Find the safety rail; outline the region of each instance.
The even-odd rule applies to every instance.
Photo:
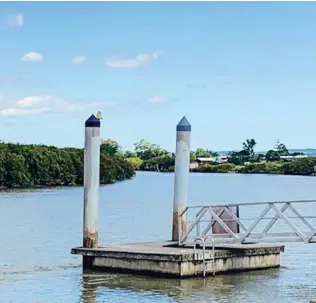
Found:
[[[179,244],[183,245],[195,243],[195,239],[211,237],[216,244],[223,243],[243,244],[250,243],[293,242],[316,243],[316,200],[303,200],[299,201],[289,201],[259,202],[219,205],[189,206],[180,215],[187,220],[187,228],[181,236],[180,234]],[[293,214],[288,214],[290,210]],[[303,212],[307,213],[304,216]]]
[[[211,261],[213,264],[212,263],[213,276],[215,276],[215,242],[213,238],[209,236],[205,236],[207,237],[196,237],[194,240],[194,259],[197,260],[196,246],[198,241],[202,242],[202,246],[203,252],[202,251],[203,261],[203,277],[207,276],[206,275],[206,261],[205,257],[206,247],[206,241],[208,240],[212,241],[212,256]]]

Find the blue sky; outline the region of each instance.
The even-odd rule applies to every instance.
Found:
[[[271,149],[278,138],[290,148],[316,147],[315,131],[316,97],[316,3],[310,2],[283,3],[271,2],[262,3],[168,2],[153,3],[59,2],[0,2],[0,140],[27,143],[39,143],[61,146],[83,146],[84,120],[100,109],[104,118],[102,122],[102,137],[117,140],[123,148],[133,148],[133,143],[143,139],[156,143],[172,151],[175,145],[175,126],[184,114],[192,124],[192,149],[199,147],[215,150],[231,150],[240,148],[243,141],[248,138],[254,138],[258,141],[257,150]]]

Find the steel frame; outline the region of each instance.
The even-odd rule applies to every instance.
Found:
[[[179,216],[187,216],[189,211],[196,210],[196,217],[194,221],[189,224],[185,233],[180,236],[179,241],[179,245],[185,245],[193,241],[198,237],[203,238],[212,237],[216,243],[228,243],[241,244],[252,243],[291,242],[316,243],[316,222],[314,227],[307,219],[316,219],[316,215],[303,216],[294,206],[305,204],[312,203],[316,212],[316,200],[302,200],[300,201],[282,201],[270,202],[246,203],[219,205],[191,206],[186,208]],[[250,218],[241,218],[230,210],[230,207],[235,207],[260,206],[265,206],[259,216]],[[291,232],[269,232],[276,222],[281,220],[286,223]],[[215,223],[219,224],[226,232],[221,234],[212,234],[212,228]],[[233,221],[237,223],[239,232],[235,232],[224,222]],[[254,232],[255,228],[258,228],[259,224],[264,220],[269,220],[268,224],[258,232]],[[229,212],[232,218],[223,221],[220,216],[224,211]],[[301,223],[308,231],[304,230],[293,223],[290,219],[299,219]],[[271,209],[276,214],[272,217],[266,216]],[[201,222],[208,222],[207,226],[201,231]],[[289,210],[293,213],[292,217],[285,214],[285,210]],[[252,224],[249,226],[243,221],[252,220]],[[212,208],[220,208],[220,211],[216,213]],[[211,219],[205,220],[206,214],[210,215]],[[197,231],[193,234],[194,229]]]

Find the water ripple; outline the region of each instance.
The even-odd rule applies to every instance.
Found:
[[[265,303],[305,303],[316,298],[316,245],[305,245],[301,243],[286,244],[285,252],[282,256],[280,269],[276,269],[233,275],[218,276],[205,279],[170,280],[126,275],[112,275],[101,273],[83,273],[81,267],[81,257],[70,255],[70,248],[76,246],[82,242],[82,188],[16,193],[0,193],[0,228],[3,232],[0,244],[0,303],[53,303],[68,302],[84,303],[113,302],[136,303],[173,302],[190,303],[195,302],[242,303],[246,302]],[[100,238],[102,243],[117,243],[166,239],[170,237],[170,214],[172,207],[173,174],[140,173],[131,181],[100,188],[100,207],[99,220]],[[314,198],[315,178],[302,178],[278,176],[245,176],[239,175],[193,174],[190,178],[190,204],[207,204],[224,202],[299,199],[307,199]]]

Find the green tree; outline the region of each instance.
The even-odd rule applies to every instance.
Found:
[[[244,142],[243,143],[243,151],[247,153],[250,159],[251,158],[254,156],[254,148],[257,143],[255,140],[256,139],[248,139]]]
[[[209,151],[201,148],[197,148],[196,152],[195,153],[196,157],[211,157],[211,154],[208,152]]]
[[[107,140],[101,140],[101,153],[112,156],[116,155],[121,154],[121,148],[117,142],[113,140],[109,139],[105,139]]]
[[[228,162],[237,165],[242,165],[246,162],[249,161],[249,152],[246,150],[240,150],[242,151],[238,151],[230,152],[228,155]]]
[[[196,153],[195,151],[195,156],[198,157],[217,157],[219,153],[213,152],[210,150],[201,148],[197,148]]]
[[[260,162],[264,159],[265,155],[263,154],[254,154],[254,156],[248,160],[251,161],[249,162],[256,163]]]
[[[294,153],[290,153],[288,154],[292,156],[305,155],[303,152],[292,152]]]
[[[274,150],[269,150],[266,154],[265,158],[266,158],[267,161],[272,162],[279,161],[280,159],[280,153],[278,151]]]
[[[281,144],[279,140],[277,140],[276,144],[275,149],[279,154],[281,156],[285,156],[289,155],[289,153],[287,148],[282,142]]]
[[[169,171],[171,167],[174,167],[175,163],[175,159],[174,155],[165,154],[165,155],[160,156],[146,160],[143,163],[141,167],[144,170],[156,170],[157,168],[162,171]]]
[[[143,162],[140,158],[136,157],[129,157],[131,158],[126,158],[126,160],[129,164],[130,163],[134,170],[138,170],[141,166]]]
[[[157,157],[165,155],[169,154],[168,153],[167,151],[163,149],[158,145],[152,144],[142,139],[141,141],[134,144],[135,148],[135,151],[138,157],[144,161],[147,160]]]
[[[216,152],[214,152],[210,150],[207,150],[208,152],[211,156],[212,157],[217,157],[220,155]]]
[[[84,149],[68,148],[59,149],[54,146],[10,144],[0,143],[0,187],[19,188],[34,187],[83,185],[83,179]],[[131,178],[135,172],[131,164],[121,156],[111,156],[101,153],[100,164],[100,183],[103,184],[113,183],[113,182]]]
[[[137,157],[137,155],[135,151],[126,150],[123,154],[124,157],[127,158],[133,158]]]
[[[292,175],[310,175],[314,173],[314,169],[316,162],[314,159],[310,158],[304,158],[302,159],[297,159],[292,162],[284,164],[281,169],[282,173]]]
[[[12,154],[6,160],[4,164],[5,172],[5,184],[3,185],[10,187],[19,187],[20,184],[24,184],[25,186],[29,186],[30,184],[30,174],[27,169],[26,166],[25,160],[22,155]]]

